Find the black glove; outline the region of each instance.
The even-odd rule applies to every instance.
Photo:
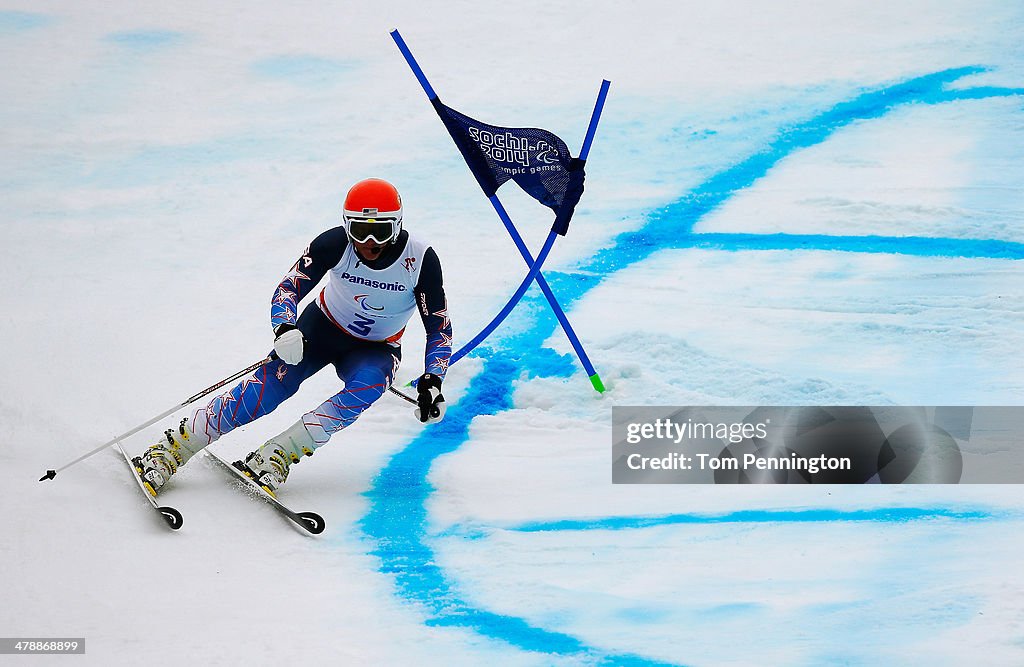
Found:
[[[442,381],[439,376],[430,373],[426,373],[419,378],[417,383],[418,399],[418,406],[414,413],[418,420],[427,424],[439,422],[444,416],[446,409],[445,402],[440,390]]]

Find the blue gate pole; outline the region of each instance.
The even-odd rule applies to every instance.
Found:
[[[506,304],[490,323],[486,326],[474,337],[460,349],[451,356],[450,364],[453,364],[468,354],[487,338],[506,318],[520,301],[535,278],[552,247],[557,236],[556,232],[552,230],[529,272]]]
[[[536,278],[551,249],[558,234],[554,224],[541,250],[526,276],[516,291],[494,319],[464,346],[452,355],[451,363],[455,363],[474,349],[488,337],[506,318],[522,298],[530,285]],[[588,129],[580,153],[579,159],[583,161],[587,159],[604,105],[610,83],[606,79],[602,83]]]
[[[507,212],[496,195],[490,195],[488,198],[530,269],[527,276],[517,293],[519,297],[506,306],[509,313],[521,297],[520,290],[524,293],[532,280],[536,280],[574,349],[595,389],[599,392],[605,391],[604,385],[589,359],[569,321],[539,269],[548,254],[542,250],[542,254],[535,260],[511,220]],[[397,29],[390,33],[430,101],[436,100],[437,95]],[[610,82],[604,80],[584,143],[585,152],[581,151],[580,159],[585,159],[594,135]],[[555,234],[553,229],[545,246],[549,252],[553,243]],[[460,349],[460,358],[466,354]],[[482,338],[472,345],[478,345]]]
[[[590,379],[591,383],[598,392],[603,392],[605,388],[563,310],[559,304],[542,273],[536,272],[536,282],[537,282],[574,349]],[[527,264],[531,269],[536,262],[530,252],[522,238],[512,223],[511,219],[496,195],[492,195],[489,199],[502,221]]]

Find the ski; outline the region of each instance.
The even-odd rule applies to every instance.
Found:
[[[159,505],[156,500],[145,487],[141,477],[135,465],[121,446],[119,442],[115,442],[114,446],[121,455],[129,468],[136,483],[142,494],[170,528],[177,531],[183,524],[183,519],[180,513],[175,509],[171,507]]]
[[[222,468],[238,480],[242,481],[248,490],[272,506],[280,513],[311,534],[321,534],[325,528],[325,521],[320,515],[313,512],[295,512],[286,506],[274,496],[269,493],[251,478],[226,460],[207,448],[204,452]]]

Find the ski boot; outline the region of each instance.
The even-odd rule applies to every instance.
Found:
[[[149,447],[143,454],[132,459],[133,464],[142,481],[143,485],[152,496],[156,497],[161,489],[180,466],[185,464],[192,456],[202,448],[187,427],[188,418],[183,418],[177,429],[167,429],[158,443]]]
[[[280,434],[272,438],[256,450],[248,454],[243,461],[236,461],[233,466],[254,480],[271,496],[276,497],[275,491],[287,480],[291,464],[297,464],[303,456],[311,456],[317,446],[301,420]]]

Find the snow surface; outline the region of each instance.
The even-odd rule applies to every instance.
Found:
[[[33,664],[199,664],[574,665],[899,665],[1024,664],[1021,494],[1018,486],[736,488],[697,486],[613,486],[610,482],[611,405],[716,404],[1021,404],[1024,399],[1024,41],[1024,7],[1008,2],[515,2],[81,3],[14,0],[0,7],[0,194],[0,263],[6,372],[0,376],[0,564],[4,573],[0,637],[86,637],[86,656],[32,658]],[[526,270],[387,34],[398,26],[444,101],[495,124],[545,127],[578,149],[602,77],[613,85],[588,165],[587,190],[568,236],[556,244],[545,271],[610,391],[594,393],[536,289],[479,353],[453,367],[444,386],[451,413],[438,427],[422,430],[402,401],[387,398],[295,471],[283,496],[293,507],[323,513],[329,529],[309,539],[236,489],[201,457],[181,471],[164,497],[186,517],[178,535],[153,520],[114,452],[102,452],[41,486],[36,478],[257,359],[269,348],[268,309],[272,289],[311,237],[337,223],[341,197],[352,181],[375,174],[391,179],[403,192],[409,226],[430,239],[441,255],[457,343],[469,340],[503,304]],[[241,456],[338,388],[326,371],[275,413],[229,436],[216,446],[227,456]],[[499,194],[531,247],[539,248],[551,215],[510,185]],[[418,322],[407,335],[403,380],[418,376]],[[126,441],[139,452],[173,419]]]

